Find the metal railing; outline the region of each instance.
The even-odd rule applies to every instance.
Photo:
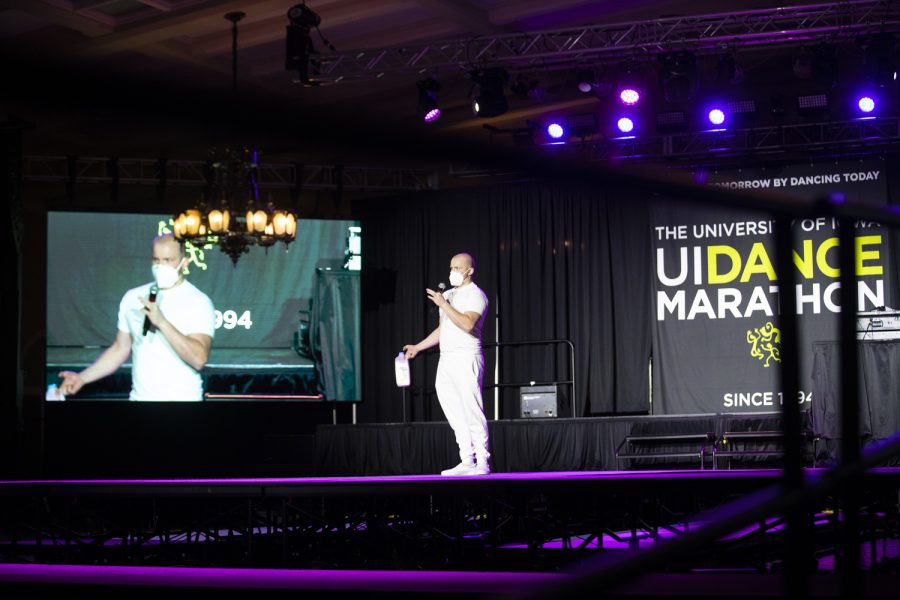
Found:
[[[483,343],[481,348],[497,348],[494,360],[495,368],[499,363],[500,347],[515,347],[541,345],[555,345],[566,344],[569,349],[569,371],[570,379],[555,379],[548,381],[524,381],[483,383],[482,388],[498,389],[512,387],[524,387],[542,385],[571,385],[571,410],[573,419],[577,416],[576,409],[576,398],[575,353],[574,344],[569,339],[549,339],[545,340],[529,340]],[[424,383],[416,386],[415,391],[410,394],[414,397],[431,395],[436,393],[434,387],[427,388]],[[402,410],[403,414],[403,422],[407,423],[407,388],[402,388],[403,402]],[[433,355],[438,352],[438,348],[432,348],[420,354]],[[499,419],[499,409],[495,404],[494,420]]]

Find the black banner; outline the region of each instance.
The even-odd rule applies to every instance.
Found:
[[[780,310],[779,277],[775,270],[774,216],[746,210],[689,206],[678,203],[656,202],[651,218],[654,274],[653,407],[654,414],[681,414],[772,411],[780,409],[779,370],[782,339],[777,323]],[[797,305],[801,343],[800,404],[804,411],[815,401],[811,393],[812,343],[837,339],[837,316],[840,311],[840,289],[838,265],[838,223],[830,217],[811,216],[793,221]],[[867,161],[793,166],[774,171],[759,169],[706,174],[706,183],[731,189],[776,190],[819,199],[839,192],[850,202],[886,205],[885,165],[876,159]],[[873,222],[856,222],[856,264],[858,305],[862,311],[885,306],[892,272],[888,240],[889,230]]]

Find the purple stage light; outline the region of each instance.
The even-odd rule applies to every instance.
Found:
[[[625,133],[629,133],[633,131],[634,127],[634,123],[631,118],[625,117],[621,117],[617,122],[617,126],[620,132]]]
[[[630,106],[636,104],[640,99],[640,95],[638,91],[632,88],[626,88],[620,92],[619,96],[621,101],[626,105]]]
[[[868,114],[872,112],[875,108],[875,101],[872,97],[868,96],[862,96],[858,101],[858,106],[861,112]]]
[[[725,120],[725,113],[720,109],[716,108],[709,111],[708,116],[709,121],[714,125],[722,125]]]
[[[432,122],[436,120],[440,116],[441,112],[439,108],[433,108],[426,113],[424,117],[424,122]]]
[[[563,137],[565,132],[563,126],[555,122],[548,125],[547,130],[548,135],[553,139],[557,140]]]

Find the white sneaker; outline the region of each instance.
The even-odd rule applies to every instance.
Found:
[[[474,468],[470,474],[473,475],[489,475],[491,472],[490,466],[485,463],[478,463]]]
[[[458,465],[450,469],[444,470],[441,473],[442,476],[461,476],[472,475],[477,468],[477,464],[462,462]]]

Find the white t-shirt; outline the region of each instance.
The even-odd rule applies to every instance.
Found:
[[[144,314],[138,297],[148,298],[151,283],[126,291],[120,303],[118,318],[118,329],[131,335],[132,343],[131,355],[132,365],[132,389],[130,395],[130,400],[179,401],[202,401],[202,379],[199,372],[182,360],[159,331],[151,331],[143,335]],[[207,295],[185,280],[173,288],[159,291],[156,300],[160,310],[168,321],[184,335],[199,333],[214,337],[215,321],[213,304]]]
[[[477,312],[480,316],[471,332],[466,332],[461,329],[449,319],[444,311],[440,309],[440,350],[442,354],[449,353],[457,353],[476,354],[481,352],[481,336],[488,304],[488,299],[484,292],[473,282],[467,285],[445,291],[443,295],[454,309],[462,313]]]

